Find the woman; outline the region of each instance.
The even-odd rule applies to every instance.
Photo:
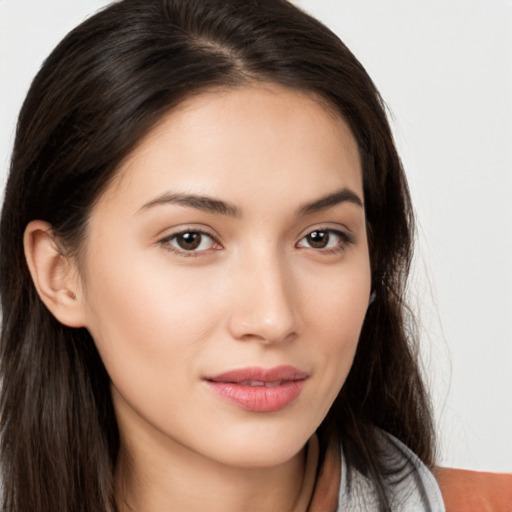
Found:
[[[406,319],[403,294],[411,253],[412,215],[407,185],[378,93],[362,66],[331,31],[287,2],[279,0],[121,0],[74,29],[51,54],[32,85],[20,115],[1,224],[3,510],[12,511],[281,510],[444,510],[439,491],[428,469],[434,462],[433,430],[427,394],[421,380]]]

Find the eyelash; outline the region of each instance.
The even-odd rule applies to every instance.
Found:
[[[197,257],[202,255],[211,249],[215,250],[219,250],[223,247],[216,238],[206,231],[195,228],[193,229],[186,229],[165,237],[158,242],[167,250],[185,257]],[[346,232],[331,228],[324,227],[320,227],[310,231],[297,242],[296,247],[304,240],[315,233],[326,233],[330,236],[335,235],[341,240],[333,247],[326,248],[304,247],[325,254],[333,254],[343,252],[347,247],[355,242],[354,237]],[[181,248],[177,248],[170,243],[179,237],[188,234],[198,235],[211,239],[213,246],[202,250],[188,250]],[[198,248],[203,241],[201,238]]]

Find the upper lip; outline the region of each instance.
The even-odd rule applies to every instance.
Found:
[[[249,367],[227,371],[227,372],[206,377],[205,380],[213,382],[234,383],[238,383],[250,381],[264,382],[291,381],[302,380],[307,378],[309,374],[292,366],[283,366],[269,368],[255,367]]]

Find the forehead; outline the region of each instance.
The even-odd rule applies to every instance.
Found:
[[[115,180],[104,195],[103,200],[112,201],[120,196],[150,196],[170,190],[186,193],[191,192],[219,196],[231,196],[236,201],[258,196],[258,190],[265,195],[272,190],[276,196],[288,197],[293,194],[297,199],[307,201],[311,194],[329,192],[331,188],[350,187],[362,195],[362,182],[360,158],[356,142],[346,122],[322,101],[311,94],[269,84],[262,84],[206,92],[190,97],[163,117],[121,165]]]

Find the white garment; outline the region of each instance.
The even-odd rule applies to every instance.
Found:
[[[395,483],[392,487],[394,491],[391,508],[392,512],[445,512],[444,502],[438,485],[433,475],[429,470],[413,452],[397,439],[389,434],[382,432],[385,446],[388,450],[387,456],[404,468],[399,475],[391,477]],[[379,510],[377,498],[372,481],[353,468],[350,469],[350,478],[344,457],[342,453],[341,466],[341,478],[338,507],[337,512],[371,512]]]

